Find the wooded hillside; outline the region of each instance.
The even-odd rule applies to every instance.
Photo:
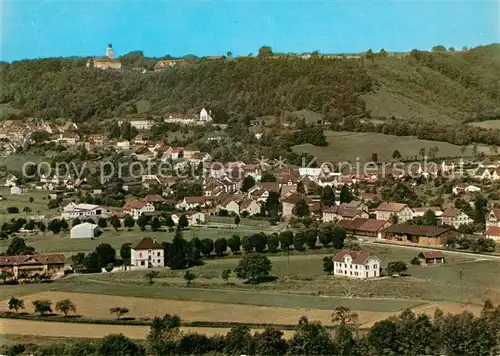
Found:
[[[197,61],[185,66],[177,66],[164,71],[143,73],[131,69],[142,66],[150,68],[155,59],[146,59],[134,51],[134,56],[122,57],[124,68],[120,71],[105,71],[85,68],[86,58],[58,58],[20,61],[0,64],[1,83],[0,103],[10,103],[14,108],[21,109],[24,115],[46,118],[67,117],[77,121],[125,115],[136,111],[135,103],[142,99],[151,102],[150,113],[183,112],[193,109],[198,110],[203,106],[222,109],[229,113],[251,113],[256,116],[271,115],[286,111],[306,109],[325,114],[327,119],[334,122],[347,117],[385,117],[431,119],[447,119],[451,121],[477,121],[500,117],[500,45],[496,44],[461,52],[445,53],[413,51],[409,56],[395,57],[378,54],[360,59],[328,59],[324,58],[298,59],[263,59],[253,58],[213,61]]]

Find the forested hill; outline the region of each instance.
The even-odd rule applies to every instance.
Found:
[[[149,113],[156,114],[197,110],[204,106],[232,113],[250,113],[256,116],[270,115],[286,111],[306,109],[325,114],[327,119],[334,122],[347,117],[384,117],[458,120],[481,120],[500,117],[500,44],[495,44],[461,52],[434,53],[415,51],[404,57],[390,57],[385,53],[368,55],[361,59],[332,59],[322,58],[300,59],[270,59],[248,58],[214,61],[200,60],[184,66],[177,66],[161,72],[143,72],[136,70],[141,67],[151,69],[157,60],[136,55],[120,57],[125,67],[120,71],[89,69],[84,66],[88,58],[42,59],[0,64],[1,84],[0,103],[9,103],[15,108],[22,110],[22,115],[46,118],[68,117],[80,121],[126,115],[135,112],[137,102],[142,99],[150,102]]]

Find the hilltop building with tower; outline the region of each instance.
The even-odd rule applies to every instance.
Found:
[[[112,44],[109,44],[106,50],[106,56],[102,57],[95,57],[91,59],[87,62],[87,68],[111,69],[121,69],[121,62],[117,59],[115,59]]]

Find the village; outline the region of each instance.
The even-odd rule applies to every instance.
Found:
[[[178,225],[184,228],[219,226],[210,217],[227,217],[234,220],[224,226],[236,227],[241,219],[252,219],[276,225],[277,232],[287,229],[300,229],[331,224],[343,228],[350,239],[381,241],[386,243],[438,248],[456,247],[464,236],[491,242],[482,252],[493,252],[500,241],[500,206],[499,202],[500,166],[491,162],[469,162],[465,169],[463,162],[441,160],[439,164],[421,164],[418,169],[394,170],[381,165],[365,173],[340,172],[332,170],[331,165],[323,164],[318,169],[278,164],[274,166],[266,161],[215,163],[210,154],[191,147],[174,147],[145,138],[155,123],[151,120],[134,116],[120,121],[120,126],[126,122],[140,133],[132,140],[114,141],[98,135],[79,136],[77,124],[67,122],[60,125],[33,119],[14,121],[4,121],[0,133],[5,150],[4,155],[15,155],[16,149],[33,141],[33,135],[41,136],[42,143],[54,142],[67,148],[84,147],[89,151],[99,146],[127,155],[134,162],[170,162],[174,169],[167,175],[152,172],[132,177],[110,177],[105,181],[91,180],[84,176],[77,177],[69,173],[63,175],[35,172],[28,179],[14,174],[7,175],[1,183],[5,192],[2,198],[8,206],[2,213],[4,224],[23,208],[16,206],[16,198],[46,192],[48,209],[36,213],[26,206],[24,211],[25,225],[10,233],[20,236],[38,234],[42,225],[50,226],[52,221],[64,221],[65,226],[71,226],[70,239],[99,239],[104,221],[117,226],[132,226],[139,223],[172,227]],[[386,187],[400,187],[404,194],[430,185],[437,187],[446,185],[446,192],[440,192],[440,201],[433,200],[434,205],[425,205],[414,202],[393,201]],[[197,116],[169,115],[164,119],[188,125],[209,125],[212,121],[211,112],[203,108]],[[160,262],[146,265],[139,259],[132,259],[132,266],[139,268],[164,266],[162,249]],[[114,196],[122,197],[109,205],[104,203]],[[180,172],[192,174],[176,175]]]

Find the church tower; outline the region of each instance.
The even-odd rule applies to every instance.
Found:
[[[113,52],[112,44],[110,43],[107,48],[106,52],[106,56],[111,59],[114,59],[114,50]]]

